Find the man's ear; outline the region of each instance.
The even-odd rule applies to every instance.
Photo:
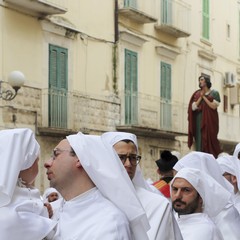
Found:
[[[79,168],[83,167],[82,166],[82,165],[79,160],[76,162],[76,167]]]
[[[237,177],[233,175],[231,175],[231,180],[233,184],[237,183]]]

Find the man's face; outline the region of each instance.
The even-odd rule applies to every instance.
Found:
[[[58,193],[56,192],[52,192],[52,193],[48,195],[48,202],[53,202],[57,200],[58,200]]]
[[[128,142],[120,141],[114,145],[114,148],[117,153],[117,154],[122,155],[127,155],[127,156],[132,154],[136,155],[137,154],[137,150],[136,147],[133,142]],[[135,174],[137,166],[132,165],[128,158],[127,158],[124,164],[123,164],[131,180],[132,180]]]
[[[200,196],[192,185],[186,180],[182,178],[176,178],[173,183],[171,187],[172,188],[172,192],[171,196],[173,209],[180,215],[190,214],[195,213],[202,212],[202,200]]]
[[[199,80],[199,87],[202,88],[206,86],[206,82],[204,77],[201,77]]]
[[[35,179],[37,176],[39,170],[38,169],[38,165],[39,159],[37,156],[37,158],[31,167],[27,169],[20,171],[19,177],[28,184],[30,185],[34,183]]]
[[[74,174],[78,160],[77,156],[75,156],[72,152],[71,146],[70,146],[69,142],[65,139],[64,138],[55,148],[52,157],[47,161],[45,162],[44,166],[47,170],[46,174],[47,174],[48,179],[50,182],[50,186],[56,188],[61,193],[61,189],[65,189],[66,188],[72,184],[72,179],[74,178]]]

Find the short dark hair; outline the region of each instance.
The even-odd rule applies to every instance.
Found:
[[[198,80],[201,80],[199,79],[204,78],[205,81],[208,88],[210,89],[212,85],[211,80],[210,82],[210,77],[201,75],[202,76],[199,76]]]
[[[120,140],[126,143],[130,143],[130,142],[134,144],[135,145],[133,141],[128,139],[122,139],[124,140]]]

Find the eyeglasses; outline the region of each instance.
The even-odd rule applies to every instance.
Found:
[[[66,151],[67,152],[73,153],[73,151],[69,149],[62,149],[57,148],[53,149],[51,157],[54,161],[62,152]]]
[[[138,163],[139,165],[140,159],[141,161],[141,156],[134,154],[128,154],[130,155],[122,154],[118,154],[119,157],[123,164],[125,164],[126,160],[129,159],[129,163],[130,161],[131,165],[136,166]]]

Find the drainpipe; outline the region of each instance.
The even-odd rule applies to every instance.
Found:
[[[113,36],[115,36],[114,43],[117,43],[119,39],[119,35],[118,22],[118,0],[115,0],[115,4],[114,15],[114,31],[115,35]]]
[[[114,11],[114,36],[113,53],[113,89],[115,94],[118,95],[117,82],[117,54],[117,45],[119,40],[119,36],[118,19],[118,0],[115,0]]]

